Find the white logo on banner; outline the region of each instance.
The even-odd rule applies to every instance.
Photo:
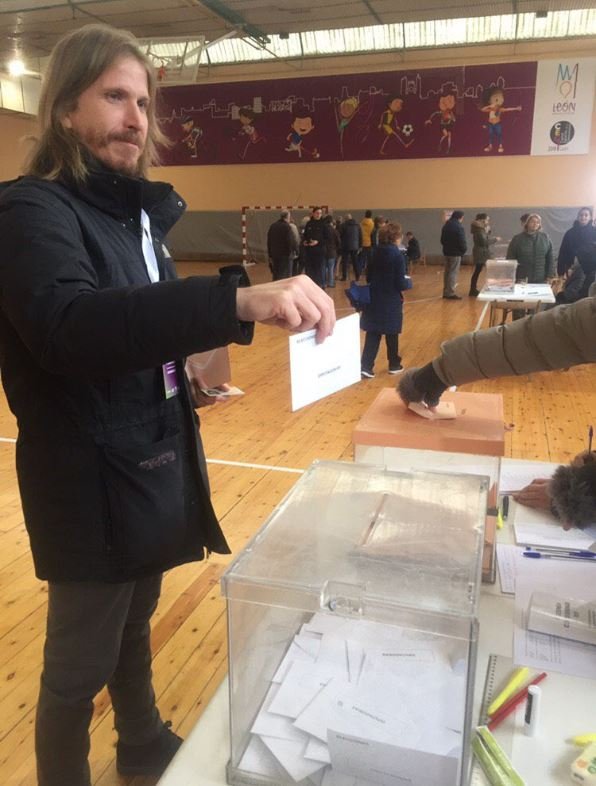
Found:
[[[596,59],[573,59],[562,61],[540,61],[538,64],[531,151],[531,155],[568,155],[587,154],[589,150],[596,70]]]

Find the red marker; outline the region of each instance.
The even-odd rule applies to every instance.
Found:
[[[490,721],[487,725],[491,732],[522,703],[526,700],[528,693],[528,688],[533,685],[536,685],[546,678],[547,672],[542,672],[527,685],[504,704],[492,717]]]

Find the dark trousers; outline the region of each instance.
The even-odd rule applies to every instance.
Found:
[[[377,354],[379,349],[381,338],[383,334],[367,331],[361,359],[361,369],[372,372]],[[385,334],[388,364],[390,369],[394,369],[399,367],[401,363],[401,358],[398,353],[398,334]]]
[[[352,266],[355,280],[358,281],[360,276],[360,271],[359,267],[358,254],[358,250],[342,250],[341,261],[342,278],[347,280],[348,274],[348,268],[351,263]]]
[[[120,741],[126,744],[144,744],[157,737],[163,725],[156,704],[151,679],[150,619],[156,608],[161,589],[161,573],[135,582],[110,584],[92,582],[50,583],[48,589],[48,616],[43,669],[36,719],[35,740],[39,786],[90,786],[89,754],[89,729],[95,696],[107,683],[115,715],[115,725]]]
[[[313,248],[306,248],[305,263],[305,273],[318,285],[323,289],[325,285],[324,275],[325,277],[325,256],[318,247]]]
[[[484,267],[484,263],[480,264],[475,264],[474,269],[471,279],[470,284],[470,293],[478,289],[477,285],[480,274]]]
[[[278,257],[272,258],[272,273],[274,281],[291,277],[293,272],[292,258],[289,256],[284,256],[282,257]]]
[[[362,247],[360,254],[359,262],[359,266],[360,274],[366,271],[371,260],[373,251],[373,245],[366,247]]]

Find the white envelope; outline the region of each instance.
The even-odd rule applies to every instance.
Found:
[[[305,758],[304,753],[305,745],[301,743],[269,737],[261,737],[262,741],[266,747],[270,750],[286,771],[295,781],[300,781],[308,777],[312,774],[322,769],[326,766],[320,762],[316,762]]]
[[[345,772],[371,781],[382,786],[393,786],[402,779],[409,786],[444,786],[457,783],[458,759],[454,757],[429,754],[399,746],[346,735],[330,731],[328,741],[333,771]]]

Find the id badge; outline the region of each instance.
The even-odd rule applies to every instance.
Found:
[[[169,399],[179,394],[179,383],[177,370],[175,361],[170,361],[162,366],[162,370],[164,382],[165,399]]]

